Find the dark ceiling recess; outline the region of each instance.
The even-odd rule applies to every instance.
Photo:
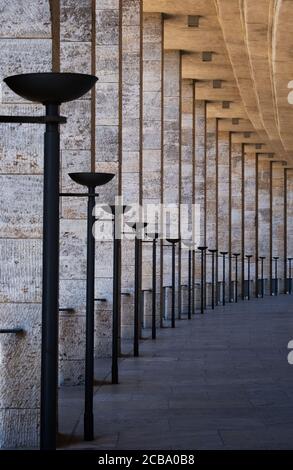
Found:
[[[212,52],[210,51],[206,51],[202,52],[202,61],[205,62],[211,62],[212,60]]]
[[[214,89],[218,88],[222,88],[222,80],[213,80],[213,87]]]
[[[232,118],[232,124],[235,125],[239,125],[239,118]]]
[[[200,16],[196,15],[188,15],[187,20],[188,27],[199,27],[199,24]]]

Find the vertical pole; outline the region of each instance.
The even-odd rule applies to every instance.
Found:
[[[134,357],[139,357],[139,340],[140,318],[140,291],[139,293],[140,285],[139,279],[140,275],[140,241],[137,235],[135,237],[135,297],[134,302],[135,300],[134,311],[134,347],[133,345],[134,353]]]
[[[88,211],[87,234],[87,274],[86,297],[86,339],[85,376],[85,400],[84,423],[84,440],[89,441],[94,439],[93,406],[94,369],[94,302],[95,264],[95,241],[93,233],[93,227],[95,220],[93,213],[95,202],[95,187],[89,187],[88,198]]]
[[[238,255],[235,255],[235,303],[239,302],[238,301]]]
[[[277,297],[278,293],[278,259],[279,258],[275,257],[275,294]]]
[[[156,339],[156,238],[154,238],[152,244],[152,296],[152,339]]]
[[[287,198],[288,188],[288,177],[287,168],[285,168],[284,171],[284,259],[283,263],[284,269],[284,287],[283,291],[285,295],[287,292],[287,248],[288,230],[287,209],[287,202],[288,196]]]
[[[192,252],[192,292],[191,298],[192,312],[193,316],[195,313],[195,276],[195,253],[193,249]]]
[[[192,253],[191,249],[189,249],[188,256],[188,319],[191,319],[191,279],[192,257]]]
[[[262,298],[264,298],[264,259],[262,256],[261,261],[261,280],[262,290],[261,288],[262,292]]]
[[[222,288],[223,302],[222,302],[224,307],[226,302],[225,296],[226,292],[226,284],[225,277],[226,275],[225,270],[226,272],[225,265],[225,254],[222,254],[223,258],[223,283]]]
[[[212,251],[212,308],[214,311],[215,305],[215,281],[214,283],[215,277],[215,261],[214,257],[215,253],[216,252]]]
[[[204,312],[204,251],[202,248],[201,253],[201,314],[205,313]]]
[[[172,328],[175,328],[175,243],[172,243],[172,307],[171,320],[171,324]]]
[[[273,295],[273,281],[272,276],[273,278],[272,268],[272,264],[273,244],[273,193],[273,161],[271,161],[270,164],[270,228],[269,249],[269,262],[270,282],[270,295]]]
[[[289,294],[293,293],[292,292],[292,258],[289,258]]]
[[[116,214],[114,214],[113,231],[114,240],[113,241],[113,307],[112,330],[112,384],[118,384],[119,380],[118,368],[119,340],[119,314],[120,292],[119,274],[120,272],[120,255],[121,243],[119,237],[116,238]]]
[[[247,257],[248,263],[248,288],[247,295],[248,293],[247,297],[249,301],[250,299],[250,256]]]
[[[259,276],[258,268],[259,248],[259,214],[258,216],[259,208],[259,184],[258,180],[259,166],[259,153],[256,153],[255,168],[255,297],[258,298],[259,294],[258,278]]]
[[[46,125],[46,129],[44,137],[44,183],[43,216],[43,274],[42,283],[43,287],[42,300],[42,335],[41,358],[41,399],[40,422],[40,449],[45,450],[56,450],[57,412],[58,355],[58,323],[59,293],[59,190],[60,156],[60,137],[58,124],[51,123]],[[59,116],[59,110],[57,105],[46,105],[46,116]]]

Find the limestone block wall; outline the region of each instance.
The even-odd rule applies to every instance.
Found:
[[[163,144],[164,154],[163,181],[163,198],[164,204],[172,204],[179,209],[180,197],[180,167],[181,163],[180,152],[180,79],[181,74],[180,71],[181,63],[180,52],[168,50],[164,54],[164,140]],[[171,245],[164,247],[164,276],[163,281],[164,285],[171,285],[171,256],[172,250]],[[172,230],[171,237],[176,237],[179,232],[178,217],[172,225]],[[178,275],[178,248],[177,246],[176,264],[177,270],[176,286],[179,282]],[[167,227],[171,228],[171,224],[167,224]]]
[[[270,163],[268,159],[263,158],[259,160],[258,185],[258,192],[259,196],[258,201],[258,218],[259,222],[258,235],[259,233],[258,242],[258,248],[259,256],[266,256],[266,259],[264,261],[264,277],[267,278],[269,277],[269,251],[268,251],[270,235],[270,194],[269,190],[270,186]],[[260,268],[260,262],[259,264],[259,270]]]
[[[143,76],[142,37],[142,0],[126,0],[121,3],[121,15],[122,27],[121,31],[122,39],[121,65],[122,69],[121,98],[121,143],[122,147],[121,164],[121,193],[125,204],[138,204],[142,202],[142,110],[143,97],[141,84]],[[122,303],[121,331],[122,337],[128,339],[133,337],[134,313],[134,267],[135,263],[134,252],[134,236],[130,240],[125,240],[122,245],[122,262],[121,289],[130,291],[131,295],[130,302]],[[124,231],[131,232],[131,229],[126,227]],[[132,220],[136,221],[139,214]]]
[[[206,241],[206,216],[205,218],[206,210],[206,102],[203,100],[195,100],[195,121],[194,125],[195,139],[194,174],[194,202],[198,205],[200,217],[199,218],[199,226],[195,227],[195,229],[199,235],[200,245],[205,245]],[[195,281],[198,282],[200,278],[200,257],[197,253],[195,256]]]
[[[245,229],[244,232],[244,255],[252,255],[253,257],[250,262],[251,277],[254,278],[255,274],[255,251],[256,247],[255,232],[255,200],[256,196],[255,185],[255,159],[256,157],[255,152],[246,152],[244,158],[244,202],[245,200],[244,209],[244,215],[245,219],[244,224]],[[247,261],[246,263],[245,276],[247,276]]]
[[[217,173],[216,168],[218,161],[218,120],[215,118],[207,118],[207,136],[206,143],[207,147],[206,154],[207,161],[206,166],[207,166],[206,183],[206,222],[207,232],[206,243],[209,249],[215,249],[217,246],[217,232],[216,228],[217,222],[217,183],[216,179]],[[207,281],[211,283],[211,265],[210,254],[207,257]]]
[[[93,24],[92,45],[92,66],[95,70],[99,80],[92,94],[92,118],[91,125],[92,143],[91,160],[92,166],[95,171],[115,173],[115,177],[110,183],[98,190],[99,196],[97,203],[115,204],[115,196],[119,194],[120,186],[121,141],[120,137],[121,127],[120,104],[119,99],[121,86],[122,74],[119,65],[121,61],[121,2],[116,0],[105,1],[97,0],[92,7]],[[105,298],[107,302],[96,302],[96,308],[95,324],[96,330],[96,356],[109,356],[111,351],[113,271],[113,241],[108,239],[104,241],[96,241],[96,298]],[[105,221],[111,235],[113,227],[113,221]],[[104,213],[103,218],[110,218]]]
[[[82,199],[71,197],[62,197],[60,205],[61,210],[60,231],[60,308],[74,308],[74,313],[60,312],[59,331],[60,346],[59,350],[60,358],[59,363],[60,383],[68,385],[82,383],[84,379],[85,318],[86,253],[87,209],[87,198]],[[91,171],[91,153],[93,137],[91,133],[91,92],[79,100],[63,104],[60,111],[69,118],[67,124],[61,127],[61,193],[86,191],[70,179],[68,172]],[[64,72],[91,73],[92,21],[91,0],[84,0],[78,4],[70,0],[60,0],[60,49],[58,53],[59,71]],[[53,42],[55,45],[59,38],[53,37]]]
[[[188,221],[183,222],[187,224],[190,231],[192,228],[192,208],[194,188],[194,164],[193,166],[194,158],[194,85],[193,80],[182,80],[181,106],[182,112],[181,151],[181,203],[187,206],[188,211],[184,217],[188,216]],[[188,285],[188,251],[182,243],[181,260],[181,279],[182,285]],[[183,232],[182,237],[184,238]]]
[[[287,257],[293,257],[293,170],[289,170],[287,176],[288,174],[287,185]]]
[[[278,275],[280,278],[283,274],[282,265],[283,267],[284,251],[284,169],[281,164],[273,164],[273,183],[272,187],[273,191],[272,224],[272,233],[273,245],[272,250],[273,256],[277,256],[280,258],[278,264]]]
[[[0,235],[1,268],[0,285],[0,328],[24,328],[23,335],[1,335],[0,342],[0,448],[34,446],[38,444],[40,378],[41,271],[42,237],[43,136],[44,128],[38,125],[0,124],[0,152],[1,208]],[[28,103],[10,91],[2,81],[4,77],[15,74],[28,72],[51,71],[52,56],[50,11],[48,2],[32,0],[14,2],[0,1],[1,18],[0,41],[1,46],[0,59],[1,100],[0,105],[0,114],[43,114],[42,106]]]
[[[142,169],[143,173],[142,194],[142,200],[144,205],[156,205],[161,203],[162,191],[163,121],[163,76],[162,72],[163,56],[163,19],[161,14],[143,13],[143,152]],[[152,243],[145,243],[143,246],[143,262],[146,267],[143,271],[142,280],[142,285],[143,289],[148,289],[152,287]],[[160,316],[161,281],[160,240],[157,244],[157,253],[156,276],[157,284],[156,288],[157,296],[157,318],[159,323]],[[148,229],[150,233],[161,229],[152,224]]]
[[[227,252],[229,251],[229,177],[229,133],[221,130],[218,134],[218,248],[219,252],[218,271],[218,278],[220,282],[223,277],[223,261],[220,251]],[[228,260],[225,264],[226,282],[228,281],[228,273],[229,267]]]

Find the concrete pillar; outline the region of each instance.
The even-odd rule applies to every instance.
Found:
[[[151,204],[157,205],[161,203],[162,193],[163,120],[163,75],[162,71],[163,57],[163,19],[161,13],[144,13],[143,16],[143,160],[142,164],[143,174],[142,196],[144,205]],[[145,243],[143,246],[143,262],[146,269],[143,270],[142,283],[142,288],[152,288],[152,243]],[[158,239],[156,254],[157,261],[156,268],[156,275],[157,283],[156,287],[157,297],[157,302],[156,315],[159,322],[161,315],[160,309],[161,287],[160,247],[161,243]],[[155,232],[155,226],[149,226],[149,232]]]
[[[223,131],[218,132],[218,251],[218,281],[222,283],[223,277],[223,259],[219,252],[229,252],[229,212],[230,208],[229,201],[229,154],[230,150],[229,145],[229,132]],[[228,284],[229,266],[228,257],[226,256],[225,269],[226,289],[226,293],[228,297]]]
[[[84,382],[85,316],[86,254],[87,206],[87,200],[73,197],[63,197],[61,201],[60,242],[60,308],[74,308],[74,313],[60,312],[59,331],[59,382],[63,385],[76,385]],[[71,172],[91,171],[91,151],[94,137],[91,132],[91,109],[93,97],[89,92],[83,99],[63,104],[61,111],[68,119],[67,125],[61,126],[61,189],[63,193],[81,191],[80,186],[73,182],[67,174]],[[55,49],[55,67],[59,66],[60,72],[92,73],[91,49],[92,45],[92,21],[91,0],[86,0],[81,6],[70,0],[60,0],[60,51]],[[54,46],[58,45],[58,38],[54,36],[53,41]]]
[[[94,36],[92,42],[93,65],[99,78],[94,94],[94,101],[92,109],[92,130],[94,150],[92,157],[92,165],[97,172],[110,172],[115,174],[115,178],[107,185],[98,189],[99,196],[96,200],[97,204],[114,204],[116,195],[120,194],[121,164],[121,98],[120,94],[122,75],[120,66],[121,62],[121,2],[116,0],[96,1]],[[113,245],[111,238],[112,221],[108,221],[108,225],[110,237],[105,240],[99,240],[96,230],[97,239],[96,244],[96,298],[102,298],[106,301],[96,301],[95,318],[95,356],[100,357],[107,357],[111,355],[112,333],[112,323]]]
[[[287,257],[293,257],[293,170],[289,170],[287,176],[287,230]]]
[[[179,214],[180,194],[181,155],[180,142],[180,99],[181,89],[180,85],[181,69],[181,56],[180,51],[175,51],[169,50],[164,52],[164,154],[163,177],[163,198],[164,204],[174,204],[178,209]],[[172,248],[171,245],[164,248],[164,285],[171,285]],[[178,254],[178,245],[176,251],[176,287],[179,283],[179,270],[180,260]],[[179,233],[179,220],[175,219],[175,224],[172,224],[173,232],[170,237],[176,238]],[[179,305],[177,303],[177,315]],[[167,230],[171,227],[168,225]]]
[[[199,235],[199,245],[205,245],[206,241],[206,216],[205,218],[206,210],[206,102],[203,100],[195,100],[195,123],[194,127],[195,139],[194,173],[194,202],[198,205],[200,217],[199,218],[199,227],[198,231]],[[195,279],[198,283],[200,279],[200,254],[196,252],[195,259]]]
[[[272,215],[272,238],[273,242],[272,249],[272,257],[279,257],[278,264],[278,271],[277,276],[279,280],[278,283],[278,291],[283,293],[283,274],[284,252],[284,182],[284,170],[281,162],[273,165],[272,198],[273,196]],[[273,279],[275,276],[275,267],[273,262]]]
[[[242,249],[242,144],[238,143],[233,143],[232,139],[231,150],[231,171],[232,175],[231,180],[231,229],[232,236],[231,239],[231,249],[232,253],[241,253]],[[238,293],[241,294],[241,255],[238,259]],[[233,257],[232,262],[232,280],[235,279],[235,260]]]
[[[8,334],[0,334],[0,448],[34,447],[38,445],[39,415],[40,398],[41,302],[42,289],[41,284],[42,215],[43,167],[43,125],[1,124],[0,149],[1,212],[0,235],[1,268],[0,291],[0,328],[23,328],[24,334],[20,335]],[[48,1],[9,2],[0,0],[1,20],[0,44],[1,68],[0,74],[2,97],[0,105],[1,114],[31,115],[43,113],[43,107],[25,102],[7,88],[2,79],[9,75],[29,72],[52,71],[52,50],[50,13]]]
[[[207,229],[206,244],[209,249],[215,249],[217,245],[217,233],[216,226],[217,224],[216,220],[217,216],[217,183],[216,178],[217,170],[216,168],[218,160],[218,120],[215,118],[207,118],[207,148],[206,153],[207,163],[206,186],[206,223]],[[211,255],[207,253],[207,283],[211,283]],[[207,295],[209,302],[210,304],[210,296]]]
[[[244,236],[244,255],[252,255],[253,257],[250,261],[250,276],[251,280],[255,281],[255,257],[256,249],[255,230],[252,228],[255,227],[255,199],[256,201],[255,180],[256,176],[255,171],[255,162],[256,156],[255,151],[247,150],[244,161],[245,163],[245,178],[244,183],[245,198],[244,196],[245,205],[244,209],[245,213]],[[247,279],[247,260],[245,257],[245,279]],[[253,294],[250,287],[250,295],[254,295]]]
[[[270,194],[269,190],[270,184],[270,164],[269,160],[264,158],[265,159],[259,159],[258,186],[258,233],[258,248],[259,256],[265,256],[266,258],[264,261],[264,274],[266,290],[266,293],[268,293],[269,283],[268,284],[269,274],[269,268],[270,264],[269,259],[269,250],[270,228]],[[260,273],[260,268],[261,264],[259,261],[259,275]]]
[[[142,90],[143,68],[142,45],[142,0],[126,0],[121,3],[122,39],[121,65],[122,69],[121,96],[122,155],[121,166],[121,192],[124,203],[130,205],[142,203],[142,105],[143,99]],[[133,339],[134,325],[134,276],[135,260],[134,253],[135,249],[134,236],[122,242],[122,262],[121,289],[130,291],[132,300],[127,309],[124,303],[121,314],[121,332],[122,338]],[[131,232],[130,228],[125,225],[125,231]],[[138,213],[134,218],[133,222],[137,221]]]
[[[188,218],[188,220],[184,220],[184,224],[189,225],[189,230],[192,230],[192,210],[194,187],[194,167],[193,163],[194,157],[194,84],[193,80],[182,80],[181,110],[182,110],[181,160],[181,203],[186,206],[187,210],[184,209],[184,218]],[[184,244],[182,244],[181,259],[181,285],[188,285],[188,265],[189,251]],[[182,311],[186,313],[187,311],[187,305],[182,305]],[[183,225],[181,227],[182,237],[185,238],[183,231],[184,230]],[[182,293],[182,299],[186,297],[186,292]]]

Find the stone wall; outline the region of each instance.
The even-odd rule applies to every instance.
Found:
[[[0,240],[1,264],[0,295],[0,318],[1,328],[22,328],[25,333],[17,335],[0,335],[0,447],[32,447],[38,444],[40,377],[40,356],[41,294],[42,220],[43,126],[26,124],[0,124],[0,157],[1,203]],[[5,76],[28,72],[51,71],[52,56],[51,25],[49,3],[45,0],[30,0],[14,2],[0,1],[1,18],[0,42],[1,46],[0,61],[1,99],[0,110],[1,114],[43,114],[42,106],[25,102],[7,88],[2,80]]]

